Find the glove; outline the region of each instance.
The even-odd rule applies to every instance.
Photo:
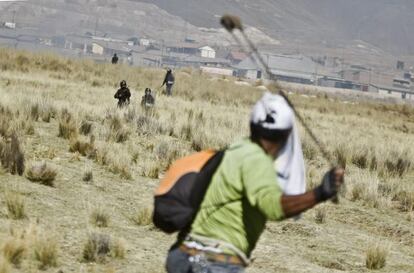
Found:
[[[325,174],[322,180],[321,185],[317,187],[314,191],[316,199],[318,202],[322,202],[332,198],[336,196],[338,192],[339,189],[344,182],[344,170],[341,168],[336,168],[333,168]]]

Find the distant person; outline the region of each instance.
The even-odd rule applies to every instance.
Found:
[[[153,107],[155,103],[155,99],[153,95],[152,94],[152,90],[150,88],[146,88],[145,90],[145,94],[142,98],[141,102],[141,106],[148,108]]]
[[[118,89],[114,96],[115,99],[118,99],[118,108],[122,108],[125,106],[129,105],[130,101],[131,94],[129,89],[125,80],[122,80],[120,83],[120,89]]]
[[[165,76],[165,77],[164,81],[161,87],[165,85],[166,85],[166,92],[167,96],[171,96],[172,94],[172,88],[174,84],[175,80],[173,73],[172,75],[172,71],[169,67]]]
[[[170,249],[166,265],[168,273],[242,273],[249,264],[251,255],[268,220],[278,221],[296,216],[318,204],[325,202],[335,197],[344,181],[344,169],[336,166],[325,173],[319,186],[306,192],[305,169],[303,155],[293,110],[282,96],[266,93],[253,108],[250,120],[250,137],[232,144],[226,151],[220,164],[215,171],[196,216],[189,230],[185,230],[184,236],[179,238],[177,243]],[[181,191],[188,190],[182,186]]]
[[[112,58],[112,64],[117,64],[119,59],[116,53],[115,53]]]

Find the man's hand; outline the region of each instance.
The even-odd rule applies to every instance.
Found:
[[[344,169],[339,167],[335,167],[326,173],[323,178],[320,186],[317,187],[314,191],[316,199],[318,202],[322,202],[332,198],[336,196],[340,188],[344,182],[344,177],[345,171]]]

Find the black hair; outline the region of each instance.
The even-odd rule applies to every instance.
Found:
[[[291,128],[289,129],[269,129],[265,128],[259,124],[256,124],[252,122],[250,124],[250,133],[251,131],[250,139],[254,142],[259,142],[260,139],[264,139],[270,141],[284,144],[287,140],[292,130]]]

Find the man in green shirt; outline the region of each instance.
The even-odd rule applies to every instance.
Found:
[[[304,193],[304,176],[290,175],[289,172],[304,173],[303,158],[300,146],[295,148],[295,139],[298,140],[294,120],[294,113],[285,100],[279,96],[266,93],[253,109],[250,124],[251,136],[230,146],[226,151],[223,160],[213,176],[212,180],[187,238],[179,245],[171,249],[167,261],[167,272],[172,273],[231,273],[243,272],[245,267],[249,264],[249,259],[264,228],[267,220],[279,221],[291,217],[296,216],[318,204],[334,197],[343,183],[344,177],[344,170],[340,168],[334,168],[326,173],[320,186],[311,191]],[[277,164],[284,165],[283,170],[274,167],[275,159]],[[295,189],[302,194],[292,195],[288,193]],[[287,160],[283,162],[277,159],[286,155]]]

